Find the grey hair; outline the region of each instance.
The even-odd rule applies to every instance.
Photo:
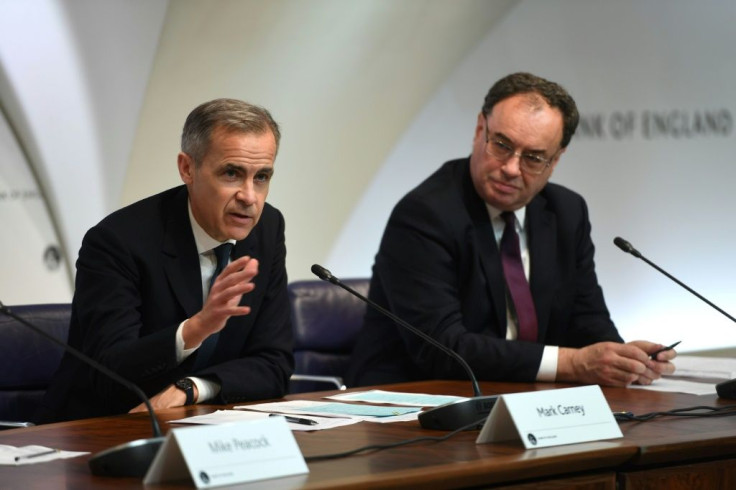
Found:
[[[256,134],[263,134],[269,131],[274,135],[277,151],[280,141],[280,131],[278,126],[267,109],[236,99],[220,98],[201,104],[191,111],[186,120],[181,134],[181,151],[189,155],[194,161],[196,166],[200,165],[209,148],[211,135],[215,128],[222,127],[229,131]]]

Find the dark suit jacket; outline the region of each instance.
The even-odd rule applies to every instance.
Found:
[[[293,367],[291,322],[286,286],[284,221],[280,212],[266,203],[259,222],[246,239],[235,244],[233,258],[249,255],[259,260],[259,273],[255,278],[255,290],[245,295],[241,303],[252,307],[249,315],[231,318],[220,333],[217,346],[206,368],[193,372],[197,352],[178,365],[175,353],[175,332],[181,322],[197,313],[203,305],[201,274],[198,255],[188,215],[186,187],[180,186],[135,203],[108,216],[85,235],[79,255],[70,329],[69,343],[138,386],[150,397],[177,380],[190,375],[212,379],[222,386],[216,402],[227,403],[281,397],[286,391]],[[127,412],[142,401],[137,396],[114,381],[68,355],[63,360],[44,401],[38,420],[44,422]]]
[[[530,285],[538,317],[538,342],[506,341],[506,296],[500,256],[487,208],[472,186],[468,158],[448,162],[400,201],[392,212],[375,260],[370,288],[371,299],[452,349],[465,359],[478,378],[484,380],[533,381],[538,373],[544,345],[579,347],[605,340],[622,341],[610,318],[595,274],[587,208],[581,196],[558,185],[549,184],[527,205],[526,220],[530,258]],[[353,355],[347,381],[352,386],[422,379],[467,379],[467,375],[454,359],[369,308]]]

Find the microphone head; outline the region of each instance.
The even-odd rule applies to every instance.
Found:
[[[311,267],[311,272],[316,275],[319,279],[332,282],[333,277],[330,271],[318,264],[313,264]]]
[[[630,243],[620,237],[615,237],[613,241],[614,244],[619,248],[625,252],[629,253],[633,247],[632,247]]]
[[[620,237],[615,237],[613,241],[615,245],[623,251],[631,254],[638,258],[641,258],[641,254],[632,246],[630,242]]]

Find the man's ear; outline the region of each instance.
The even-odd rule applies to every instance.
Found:
[[[177,164],[181,180],[188,185],[192,183],[193,179],[194,167],[194,163],[191,157],[187,154],[183,152],[179,152],[177,159]]]
[[[482,111],[478,115],[477,122],[475,130],[474,138],[476,139],[481,138],[485,141],[486,118]]]

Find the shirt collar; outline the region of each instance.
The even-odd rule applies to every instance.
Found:
[[[522,230],[525,226],[525,220],[526,206],[521,208],[514,211],[515,216]],[[488,213],[491,219],[492,220],[497,218],[501,220],[500,215],[503,211],[496,208],[485,202]]]
[[[220,242],[211,237],[198,223],[193,215],[190,201],[188,198],[188,214],[198,253],[201,254],[209,251],[221,244],[229,242],[235,245],[236,240],[232,239]]]

